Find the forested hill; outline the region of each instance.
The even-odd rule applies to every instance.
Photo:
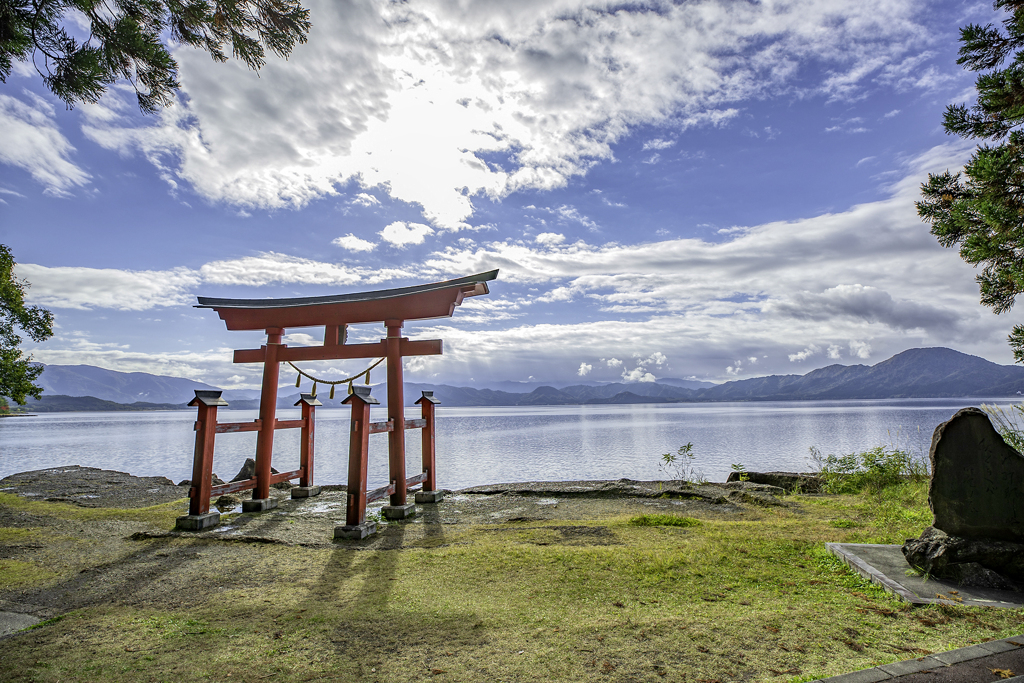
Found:
[[[1013,397],[1024,393],[1024,367],[1000,365],[946,348],[910,349],[875,365],[832,365],[801,375],[778,375],[733,381],[718,385],[692,382],[689,387],[660,382],[598,385],[542,386],[522,393],[446,385],[406,384],[406,399],[410,403],[418,398],[421,390],[433,390],[444,406],[508,406],[738,401],[975,397]],[[46,395],[91,396],[123,405],[139,402],[183,404],[192,398],[194,389],[215,389],[198,381],[139,373],[124,373],[88,366],[47,366],[40,378]],[[233,408],[253,409],[258,406],[257,391],[235,391],[224,393]],[[69,407],[75,402],[53,396],[51,410],[86,409]],[[326,390],[318,397],[327,406],[337,407],[346,394],[339,391],[335,400],[328,400]],[[281,407],[293,405],[299,396],[282,389]],[[372,394],[383,400],[387,387],[377,384]],[[91,409],[114,409],[98,405]],[[28,409],[38,404],[30,399]]]
[[[696,400],[730,401],[741,400],[813,400],[954,397],[987,397],[1014,396],[1024,391],[1024,367],[999,365],[980,358],[945,348],[910,349],[872,366],[859,365],[845,366],[837,364],[818,369],[804,375],[778,375],[730,382],[696,393]]]

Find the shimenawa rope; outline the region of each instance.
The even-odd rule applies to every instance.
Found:
[[[293,363],[288,360],[288,365],[298,372],[295,386],[300,388],[302,377],[305,377],[313,381],[312,396],[316,398],[316,389],[318,383],[328,385],[331,387],[329,395],[330,400],[334,398],[336,385],[346,383],[348,384],[348,395],[353,393],[353,382],[360,377],[365,376],[365,384],[370,385],[370,371],[385,360],[385,358],[380,358],[365,370],[353,376],[339,380],[327,380],[315,377],[307,372],[299,368]]]

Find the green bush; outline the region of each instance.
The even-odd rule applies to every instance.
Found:
[[[844,493],[853,494],[865,491],[874,492],[902,484],[908,480],[921,480],[927,476],[927,465],[922,457],[898,448],[888,448],[880,446],[866,451],[838,456],[831,454],[824,457],[816,447],[810,447],[812,465],[823,482],[823,488],[826,493]]]

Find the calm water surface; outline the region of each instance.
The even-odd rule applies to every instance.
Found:
[[[439,407],[437,419],[438,483],[445,489],[512,481],[587,479],[660,479],[659,456],[692,441],[698,467],[713,481],[724,481],[733,463],[742,463],[751,471],[807,471],[809,446],[839,454],[893,443],[926,454],[934,428],[961,407],[983,403],[1010,404],[1006,399],[922,399],[815,402],[762,402],[649,405],[458,408]],[[176,482],[191,476],[195,415],[191,410],[141,413],[51,413],[38,416],[0,419],[0,478],[16,472],[73,464],[123,471],[142,476],[167,476]],[[316,483],[346,483],[349,416],[347,409],[321,409],[317,414]],[[214,471],[227,481],[255,451],[255,432],[217,436]],[[283,471],[298,468],[299,430],[279,430],[275,436],[274,468]],[[370,487],[387,481],[387,436],[371,435]],[[407,432],[408,471],[419,471],[419,431]],[[220,422],[252,421],[257,411],[220,411]],[[298,417],[298,409],[278,411],[280,420]],[[407,417],[418,417],[418,409],[409,408]],[[386,420],[382,409],[373,419]]]

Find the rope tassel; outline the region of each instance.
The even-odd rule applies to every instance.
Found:
[[[311,395],[314,399],[316,397],[317,393],[317,384],[315,381],[313,384]]]
[[[335,389],[336,385],[332,384],[331,385],[331,386],[329,394],[329,399],[334,399],[335,395]]]
[[[298,388],[302,385],[301,384],[302,375],[298,373],[295,385],[296,388]]]

